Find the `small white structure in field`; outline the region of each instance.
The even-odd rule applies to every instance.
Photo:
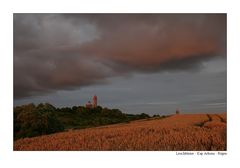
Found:
[[[180,111],[178,107],[176,110],[176,113],[177,115],[180,114]]]

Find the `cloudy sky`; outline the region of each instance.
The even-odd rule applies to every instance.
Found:
[[[174,113],[177,107],[186,113],[211,112],[221,112],[226,111],[226,18],[226,14],[14,14],[14,105],[18,105],[30,103],[48,102],[58,107],[80,105],[84,105],[95,93],[98,97],[98,101],[100,105],[112,108],[118,108],[127,113],[169,114]]]

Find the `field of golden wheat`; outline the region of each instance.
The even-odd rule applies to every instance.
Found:
[[[158,119],[135,121],[125,124],[119,124],[79,130],[72,130],[65,132],[31,138],[20,139],[14,142],[14,150],[27,150],[50,151],[62,150],[66,151],[70,150],[91,151],[103,151],[107,150],[122,151],[179,151],[209,150],[220,151],[226,150],[226,113],[222,113],[220,114],[183,114],[175,115],[162,119]]]

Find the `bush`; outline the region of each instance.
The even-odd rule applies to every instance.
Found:
[[[53,111],[57,110],[52,105],[48,104],[40,104],[36,107],[35,105],[31,104],[25,106],[17,107],[14,110],[14,138],[16,139],[24,137],[30,137],[53,133],[57,132],[62,131],[64,130],[64,126],[61,123],[57,118]]]

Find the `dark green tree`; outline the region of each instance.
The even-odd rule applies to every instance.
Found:
[[[14,109],[14,138],[29,137],[53,133],[56,132],[63,131],[64,127],[61,123],[57,118],[54,112],[56,109],[55,107],[47,103],[45,104],[39,104],[37,107],[31,104],[24,106],[20,108],[19,107]]]

